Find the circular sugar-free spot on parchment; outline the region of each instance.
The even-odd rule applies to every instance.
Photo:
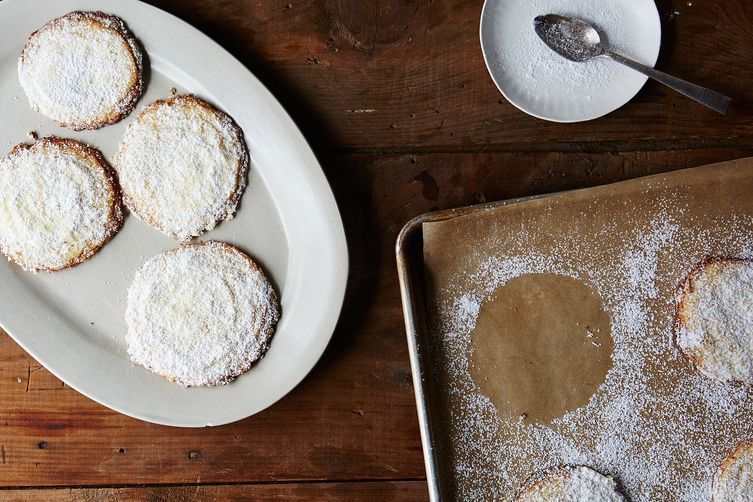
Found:
[[[605,312],[601,298],[588,285],[569,277],[553,274],[528,274],[513,279],[497,289],[481,307],[469,349],[471,374],[480,391],[492,401],[500,413],[524,417],[527,422],[547,423],[587,404],[604,380],[612,365],[611,356],[613,349],[610,316]]]

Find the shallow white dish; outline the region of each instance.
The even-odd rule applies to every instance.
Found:
[[[286,112],[267,89],[238,61],[202,33],[171,15],[136,0],[109,2],[86,0],[3,0],[0,4],[0,151],[2,156],[14,145],[27,140],[26,132],[75,138],[98,147],[110,162],[127,125],[148,102],[170,96],[170,87],[199,95],[233,116],[244,132],[251,156],[249,183],[235,218],[223,223],[200,239],[225,241],[246,251],[263,266],[281,296],[282,316],[268,354],[247,373],[226,387],[183,389],[131,363],[126,352],[124,314],[127,290],[136,269],[152,256],[177,246],[175,242],[130,214],[119,234],[91,259],[74,268],[50,274],[32,274],[0,259],[0,325],[30,354],[65,383],[94,400],[124,414],[155,423],[195,427],[222,424],[238,420],[265,409],[294,388],[314,366],[328,344],[341,309],[347,277],[348,261],[343,227],[333,194],[311,149]],[[16,61],[28,36],[47,21],[73,10],[101,10],[122,17],[146,49],[151,67],[145,93],[133,113],[122,122],[96,131],[76,132],[59,127],[47,118],[31,110],[17,79]]]
[[[539,39],[534,30],[533,19],[538,15],[553,13],[581,18],[593,24],[606,35],[609,44],[618,52],[650,66],[656,63],[661,41],[661,26],[658,12],[654,0],[486,0],[483,6],[480,25],[480,41],[485,62],[492,79],[506,99],[519,109],[535,117],[556,122],[576,122],[594,119],[614,111],[632,99],[648,78],[604,57],[584,63],[571,62],[556,54]]]

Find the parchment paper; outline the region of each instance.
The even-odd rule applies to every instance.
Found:
[[[513,496],[529,477],[558,464],[584,464],[617,478],[630,500],[686,500],[711,494],[711,478],[719,463],[739,441],[753,438],[753,395],[746,389],[703,380],[689,362],[683,359],[672,338],[677,287],[693,266],[709,256],[753,256],[753,159],[742,159],[523,202],[423,225],[425,279],[429,330],[436,405],[432,412],[440,416],[442,439],[439,448],[444,478],[457,498],[496,499]],[[586,407],[573,412],[564,423],[531,424],[513,410],[493,405],[477,384],[480,377],[486,379],[486,394],[494,386],[501,395],[513,388],[492,368],[474,367],[474,331],[479,309],[489,308],[488,299],[510,278],[532,272],[558,273],[580,280],[606,299],[605,308],[616,328],[627,332],[640,322],[640,331],[616,341],[614,360],[641,352],[640,374],[614,369]],[[609,394],[639,385],[654,401],[625,404]],[[548,357],[565,365],[574,358],[570,349],[554,343]],[[570,307],[559,301],[548,306],[550,316]],[[549,377],[568,372],[555,364],[549,368]],[[608,442],[610,433],[623,442],[614,447]],[[620,417],[620,406],[636,417]],[[622,422],[631,430],[620,438]],[[582,374],[584,380],[604,377]],[[629,305],[638,305],[639,312],[630,311]]]

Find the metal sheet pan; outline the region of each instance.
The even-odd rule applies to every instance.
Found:
[[[441,389],[434,388],[430,377],[431,373],[429,348],[426,319],[423,265],[423,243],[422,228],[424,223],[437,222],[477,213],[493,210],[499,207],[529,200],[551,196],[556,194],[547,194],[513,199],[496,202],[426,213],[411,220],[403,227],[396,241],[396,257],[412,374],[430,498],[433,501],[448,500],[449,487],[443,472],[447,472],[441,462],[440,450],[441,446],[434,403]]]
[[[447,448],[452,445],[446,437],[444,400],[448,391],[438,385],[432,366],[433,355],[430,346],[429,320],[431,312],[425,307],[432,302],[425,279],[424,247],[425,223],[434,223],[472,215],[483,217],[489,212],[505,206],[562,194],[561,193],[515,199],[424,214],[413,219],[405,226],[398,237],[396,245],[397,262],[416,401],[431,500],[447,500],[453,495],[455,487],[452,481],[453,466],[448,464]],[[616,195],[642,194],[648,200],[655,200],[659,194],[671,193],[683,200],[690,201],[682,214],[685,228],[696,235],[712,228],[719,231],[706,237],[707,241],[692,241],[693,250],[675,250],[673,257],[664,261],[675,267],[664,282],[664,295],[669,299],[677,283],[670,279],[683,277],[692,266],[709,256],[728,256],[729,250],[734,248],[733,255],[749,255],[746,236],[753,230],[748,226],[727,228],[718,224],[733,221],[737,210],[748,223],[753,212],[750,195],[752,188],[750,172],[753,167],[750,158],[731,161],[645,177],[605,186],[576,190],[585,196],[604,197],[614,200]],[[728,445],[710,442],[697,445],[697,449],[715,448],[714,455],[721,460],[728,454]],[[744,441],[749,433],[741,429],[734,441]],[[740,241],[729,238],[729,231],[739,232]],[[680,365],[683,361],[678,359],[666,362]],[[742,423],[751,423],[744,416]]]

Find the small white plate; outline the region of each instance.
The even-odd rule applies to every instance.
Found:
[[[594,119],[614,111],[632,99],[648,78],[606,58],[600,58],[584,63],[571,62],[556,54],[539,39],[534,30],[533,21],[536,16],[552,13],[581,18],[591,23],[606,35],[609,44],[613,49],[646,65],[653,66],[657,60],[661,39],[661,24],[654,0],[486,0],[483,7],[480,25],[480,40],[485,62],[491,77],[505,98],[522,111],[539,118],[557,122],[576,122]]]
[[[131,363],[126,351],[124,314],[127,290],[135,271],[151,256],[176,247],[175,242],[130,214],[118,235],[91,259],[73,268],[50,274],[33,275],[0,258],[0,325],[30,354],[65,383],[98,402],[124,414],[155,423],[182,426],[218,425],[238,420],[265,409],[294,388],[314,366],[328,344],[341,309],[347,277],[348,259],[342,222],[331,191],[315,156],[294,123],[268,90],[236,59],[202,33],[169,14],[136,0],[109,2],[90,0],[4,0],[0,2],[0,155],[26,139],[27,131],[71,137],[98,147],[110,162],[127,125],[147,103],[170,96],[170,87],[199,95],[233,116],[244,132],[251,156],[249,183],[236,216],[202,237],[234,244],[258,259],[281,295],[282,317],[266,357],[229,386],[183,389]],[[29,34],[53,18],[74,10],[101,10],[122,17],[148,52],[150,68],[146,90],[135,111],[120,123],[94,131],[75,132],[58,127],[51,120],[31,110],[17,79],[16,61]]]

